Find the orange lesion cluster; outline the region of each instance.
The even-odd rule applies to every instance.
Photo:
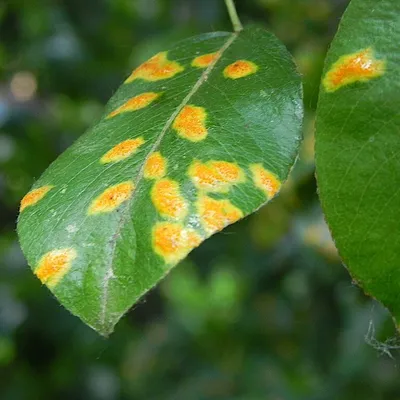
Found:
[[[107,118],[111,118],[116,116],[122,113],[131,112],[139,110],[145,108],[158,98],[159,98],[162,93],[146,92],[133,97],[126,102],[108,115]]]
[[[160,52],[138,67],[132,73],[124,83],[129,83],[137,79],[140,79],[148,81],[156,81],[170,78],[184,70],[184,67],[177,62],[168,60],[167,52]]]
[[[194,59],[193,60],[191,64],[193,67],[202,68],[206,68],[216,61],[220,55],[220,53],[218,52],[213,52],[215,53],[210,53],[199,56]]]
[[[131,197],[135,187],[133,181],[126,181],[115,185],[108,188],[95,199],[92,202],[88,210],[88,214],[91,215],[102,213],[107,213],[113,211],[123,203]]]
[[[262,164],[251,164],[250,167],[255,185],[260,189],[270,198],[274,197],[276,193],[280,190],[281,183],[277,176],[270,171],[264,168]]]
[[[156,253],[162,257],[168,263],[176,263],[185,257],[190,251],[201,243],[202,239],[200,235],[190,228],[186,228],[180,223],[159,222],[154,226],[152,234],[153,242],[153,247]]]
[[[71,248],[64,248],[51,251],[47,253],[40,259],[38,264],[34,272],[42,283],[46,284],[49,288],[54,288],[69,270],[71,267],[72,261],[77,257],[77,253],[75,249]]]
[[[333,92],[342,87],[357,82],[365,82],[371,79],[379,77],[383,75],[385,71],[385,60],[377,60],[374,56],[372,48],[367,48],[360,51],[340,57],[331,67],[326,74],[323,80],[323,86],[327,92]]]
[[[195,160],[189,168],[188,173],[194,184],[198,189],[210,192],[227,192],[234,185],[245,181],[245,176],[241,168],[235,163],[224,161],[217,161],[213,160],[205,163]]]
[[[158,150],[158,152],[151,153],[145,163],[144,170],[144,177],[150,179],[160,179],[164,177],[166,173],[167,166],[167,162]]]
[[[116,145],[101,157],[100,162],[103,164],[121,161],[129,157],[136,152],[141,145],[145,143],[144,137],[138,137],[140,138],[130,139],[126,140]]]
[[[166,178],[156,181],[151,191],[151,199],[157,211],[164,217],[179,220],[184,219],[187,214],[188,208],[186,201],[180,192],[179,185],[176,181]]]
[[[175,119],[172,127],[177,131],[178,135],[190,141],[197,142],[205,139],[208,133],[207,129],[205,125],[207,114],[204,108],[192,105],[185,105]]]
[[[197,202],[197,209],[203,226],[209,235],[210,234],[221,230],[228,225],[237,221],[243,217],[243,212],[235,206],[227,199],[218,200],[202,194]]]
[[[223,70],[223,74],[225,78],[236,79],[242,78],[252,74],[256,73],[258,69],[258,67],[254,62],[246,60],[238,60],[233,63],[229,65]]]
[[[32,206],[36,204],[42,199],[46,196],[46,195],[54,186],[50,185],[47,185],[40,187],[31,191],[25,195],[21,201],[20,206],[20,212],[21,212],[28,207]]]

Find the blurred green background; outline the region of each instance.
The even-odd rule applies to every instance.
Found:
[[[380,305],[364,296],[342,266],[323,220],[317,199],[313,159],[313,124],[323,58],[347,3],[343,0],[236,0],[243,24],[255,22],[271,30],[285,43],[295,58],[304,79],[306,113],[303,148],[295,169],[280,196],[256,213],[208,240],[128,313],[107,341],[62,308],[29,270],[19,249],[15,229],[19,201],[51,161],[85,131],[101,114],[105,103],[134,66],[179,39],[202,32],[231,29],[223,0],[0,0],[0,400],[49,399],[90,400],[139,399],[193,400],[212,399],[253,400],[327,399],[358,400],[400,399],[397,341],[390,317]]]

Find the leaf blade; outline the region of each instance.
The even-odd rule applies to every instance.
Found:
[[[398,139],[400,120],[397,109],[400,99],[398,92],[399,54],[395,44],[400,37],[400,5],[396,1],[386,0],[378,2],[353,0],[346,11],[327,57],[318,105],[316,131],[316,169],[320,197],[324,212],[340,254],[355,281],[362,286],[366,293],[380,300],[394,315],[398,322],[400,315],[400,304],[397,299],[400,277],[395,267],[399,261],[394,222],[400,215],[398,208],[384,209],[397,198],[396,187],[400,180],[399,172],[400,165],[397,154],[400,149]],[[393,238],[393,243],[387,242]]]
[[[51,291],[72,312],[102,334],[109,334],[118,320],[135,301],[158,281],[185,255],[211,234],[256,209],[268,200],[266,194],[252,184],[252,177],[246,165],[255,160],[274,175],[262,175],[260,182],[268,185],[273,176],[281,182],[285,179],[297,153],[302,115],[300,82],[290,56],[273,36],[258,29],[250,29],[239,34],[221,33],[202,35],[182,42],[169,51],[160,53],[138,68],[117,92],[106,107],[105,117],[51,165],[33,188],[57,183],[40,202],[20,215],[18,229],[22,248],[35,273],[42,255],[60,248],[76,247],[80,250],[69,271]],[[257,71],[250,63],[236,63],[243,58],[261,65]],[[232,76],[225,77],[223,72],[229,65]],[[258,54],[263,45],[267,48],[266,54]],[[210,185],[199,189],[198,182]]]

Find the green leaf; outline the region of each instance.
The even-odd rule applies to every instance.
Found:
[[[400,210],[400,84],[400,52],[398,44],[400,40],[400,2],[396,0],[353,0],[346,11],[327,57],[317,112],[316,139],[316,156],[317,178],[322,206],[339,252],[355,281],[362,286],[366,293],[380,300],[393,314],[398,324],[400,317],[400,237],[399,232]]]
[[[168,51],[159,53],[134,71],[108,103],[104,117],[53,163],[22,201],[18,229],[22,248],[34,272],[50,289],[64,306],[101,334],[108,335],[122,315],[146,292],[165,276],[167,272],[205,239],[226,226],[253,212],[277,193],[295,159],[300,138],[302,109],[300,80],[290,55],[274,36],[263,30],[253,27],[238,34],[221,32],[202,35],[182,41]]]

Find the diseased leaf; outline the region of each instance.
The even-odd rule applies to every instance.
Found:
[[[254,211],[276,194],[294,162],[299,142],[302,116],[301,85],[291,57],[274,36],[260,29],[253,28],[236,34],[222,32],[202,35],[181,42],[169,50],[161,52],[134,70],[107,105],[105,116],[52,164],[22,201],[18,229],[22,248],[34,272],[50,289],[65,307],[99,332],[108,335],[116,323],[135,301],[157,283],[172,267],[209,236]]]
[[[338,249],[352,276],[364,288],[365,292],[381,301],[393,314],[398,324],[400,320],[400,237],[399,231],[400,211],[400,51],[398,46],[400,38],[400,2],[396,0],[353,0],[347,10],[327,57],[317,112],[316,139],[316,155],[317,177],[322,205]]]

